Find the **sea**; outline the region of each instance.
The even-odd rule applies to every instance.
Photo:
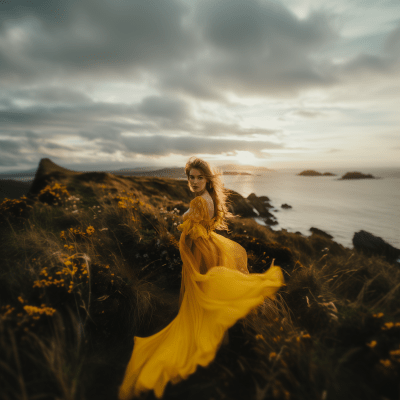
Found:
[[[331,172],[336,176],[301,176],[297,175],[304,169],[280,169],[265,172],[255,171],[250,171],[251,175],[226,175],[222,177],[225,187],[235,191],[245,197],[253,193],[259,196],[268,196],[271,204],[274,208],[269,210],[276,216],[278,224],[269,227],[275,231],[286,229],[289,233],[298,231],[307,236],[311,235],[310,227],[315,227],[333,236],[334,241],[348,248],[353,249],[352,240],[355,232],[363,230],[381,238],[393,246],[400,249],[400,168],[380,168],[325,168],[317,171],[322,173]],[[372,175],[378,179],[337,180],[346,173],[355,171]],[[33,178],[22,176],[14,179],[29,182]],[[265,225],[262,218],[254,217],[255,221],[261,225]],[[280,208],[285,203],[293,207],[289,209]]]
[[[285,229],[289,232],[294,232],[298,231],[307,237],[311,235],[310,227],[315,227],[333,236],[333,240],[347,248],[353,249],[352,240],[355,232],[363,230],[381,238],[393,246],[400,249],[400,168],[360,168],[353,169],[328,168],[317,171],[322,173],[331,172],[337,176],[297,176],[304,169],[280,170],[273,172],[255,173],[255,175],[223,175],[224,187],[235,191],[245,197],[253,193],[259,196],[265,195],[270,199],[270,203],[274,208],[269,211],[275,215],[279,224],[269,227],[274,231]],[[370,174],[380,179],[367,179],[339,180],[345,173],[354,171]],[[255,219],[260,225],[265,225],[262,219],[256,217]],[[280,208],[285,203],[293,207],[289,209]]]

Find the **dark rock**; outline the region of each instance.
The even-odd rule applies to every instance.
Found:
[[[339,180],[352,179],[378,179],[373,176],[374,175],[368,174],[364,174],[360,172],[348,172],[340,178],[339,179]]]
[[[325,237],[329,239],[331,239],[334,237],[329,234],[317,228],[312,227],[309,229],[312,233],[313,234],[319,235]]]
[[[260,217],[274,218],[275,217],[271,214],[266,206],[265,201],[259,197],[258,197],[253,193],[251,193],[247,198],[247,199],[252,206],[258,211]]]
[[[273,208],[270,204],[266,203],[269,199],[268,197],[264,196],[257,197],[254,193],[250,194],[247,199],[243,197],[238,193],[232,190],[228,198],[228,206],[231,212],[238,215],[243,218],[247,218],[262,217],[267,225],[274,225],[278,224],[274,215],[270,213],[269,208]],[[253,210],[257,210],[258,214]]]
[[[289,205],[285,203],[286,204],[282,204],[281,207],[285,209],[290,209],[293,207]]]
[[[250,217],[257,217],[258,215],[254,212],[252,204],[246,199],[238,193],[232,190],[231,189],[228,199],[227,205],[231,212],[245,218]]]
[[[323,175],[321,173],[314,170],[306,170],[301,172],[297,175],[300,176],[319,176]]]
[[[323,174],[317,171],[313,170],[306,170],[299,173],[298,176],[333,176],[337,175],[329,172],[327,172],[323,173]]]
[[[400,250],[394,247],[385,241],[383,239],[363,230],[355,233],[352,240],[355,249],[362,252],[368,256],[375,255],[380,256],[384,256],[388,262],[394,263],[400,256]]]
[[[265,202],[269,202],[270,201],[269,197],[265,196],[259,196],[259,200],[260,199]]]
[[[264,202],[265,207],[269,208],[273,208],[273,207],[270,203],[269,204],[270,200],[267,196],[259,196],[258,198],[262,201]]]
[[[271,226],[276,225],[279,223],[274,219],[272,219],[276,217],[273,216],[273,218],[266,218],[263,219],[264,223]]]

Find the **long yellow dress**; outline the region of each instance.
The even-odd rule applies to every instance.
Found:
[[[199,195],[191,201],[188,214],[183,216],[184,222],[177,227],[182,232],[179,245],[182,262],[182,277],[179,304],[179,313],[171,323],[159,332],[149,337],[134,337],[134,348],[119,390],[119,400],[131,400],[143,391],[154,390],[156,398],[161,398],[168,382],[175,384],[195,372],[198,365],[205,367],[213,360],[221,344],[225,331],[263,302],[266,297],[273,298],[278,289],[285,283],[281,269],[272,263],[269,269],[261,274],[249,274],[247,267],[247,254],[245,249],[237,243],[213,232],[221,221],[221,214],[210,219],[206,199]],[[187,235],[191,238],[193,243],[190,250],[186,242]]]

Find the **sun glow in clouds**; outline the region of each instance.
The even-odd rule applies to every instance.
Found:
[[[246,151],[236,151],[237,154],[235,158],[239,163],[245,165],[250,164],[254,164],[256,158],[252,152]]]

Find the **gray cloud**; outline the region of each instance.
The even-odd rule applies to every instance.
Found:
[[[339,65],[334,63],[327,50],[337,45],[344,46],[351,40],[341,37],[337,22],[338,15],[319,11],[311,12],[306,19],[300,19],[281,3],[263,2],[256,0],[221,0],[217,2],[209,0],[198,1],[194,17],[193,28],[201,39],[196,59],[181,66],[176,66],[159,74],[159,84],[161,88],[188,94],[194,97],[226,101],[224,92],[228,91],[243,95],[268,95],[278,97],[295,96],[303,89],[331,87],[362,79],[360,73],[367,71],[376,72],[390,76],[399,72],[399,42],[400,32],[397,27],[388,36],[385,42],[386,54],[377,55],[362,53]],[[352,54],[355,49],[348,49],[346,54]]]
[[[18,152],[22,147],[21,143],[20,143],[15,140],[0,139],[0,151],[5,154],[8,153]]]
[[[358,74],[364,72],[371,72],[383,74],[387,74],[391,72],[395,72],[398,68],[398,64],[394,63],[392,59],[386,58],[385,57],[367,54],[360,54],[352,59],[341,68],[344,73],[353,75]]]
[[[319,117],[323,117],[326,115],[323,113],[315,111],[301,110],[297,110],[292,113],[294,115],[298,115],[298,116],[310,119],[314,119]]]
[[[12,92],[13,100],[29,100],[40,103],[46,103],[50,105],[61,103],[71,104],[75,105],[77,104],[92,103],[92,99],[86,94],[82,92],[68,88],[58,87],[40,87],[42,88],[30,89],[18,89]]]
[[[170,64],[189,56],[195,49],[193,35],[182,27],[182,19],[189,10],[179,0],[159,1],[138,0],[126,2],[111,2],[107,0],[91,0],[66,2],[61,0],[50,3],[46,1],[31,3],[19,0],[3,6],[0,21],[1,29],[0,33],[9,45],[0,47],[0,58],[6,66],[0,70],[0,74],[6,77],[13,68],[15,75],[25,81],[27,76],[29,81],[35,76],[48,79],[61,73],[79,76],[101,69],[103,74],[125,74],[127,78],[134,70],[154,68]],[[24,31],[14,32],[14,37],[7,34],[15,25]]]
[[[197,99],[214,100],[222,102],[226,101],[224,94],[222,93],[216,88],[209,84],[205,75],[201,73],[200,66],[194,63],[192,65],[184,67],[175,66],[174,68],[161,70],[158,75],[158,85],[161,90],[179,94],[188,95]]]
[[[21,143],[14,140],[4,139],[0,139],[0,167],[9,166],[17,166],[20,159],[20,152],[22,147],[23,147]]]
[[[196,148],[198,152],[211,152],[215,153],[238,150],[250,150],[264,157],[260,150],[261,148],[282,148],[282,146],[269,142],[245,140],[253,135],[274,136],[278,131],[262,128],[242,128],[236,123],[227,121],[223,122],[204,119],[199,120],[192,115],[188,103],[182,99],[166,96],[148,96],[137,104],[109,103],[94,102],[80,93],[55,87],[28,91],[20,90],[13,93],[13,98],[19,101],[36,101],[47,102],[53,98],[54,103],[38,106],[19,107],[10,103],[3,103],[9,107],[0,111],[0,122],[2,126],[2,134],[19,138],[18,145],[12,141],[2,141],[2,150],[18,159],[22,156],[21,149],[38,157],[48,156],[47,150],[65,150],[68,154],[80,151],[88,152],[88,147],[94,151],[106,153],[111,155],[117,152],[143,154],[159,156],[174,153],[183,153],[188,154]],[[72,137],[86,140],[85,148],[78,144],[58,144],[54,141]],[[136,136],[125,136],[128,131]],[[173,131],[174,136],[168,135],[168,131]],[[69,100],[70,104],[65,104],[64,98]],[[8,158],[6,165],[11,165]]]
[[[303,49],[313,50],[325,44],[337,36],[330,27],[328,18],[324,14],[314,12],[305,21],[300,21],[296,16],[280,3],[264,2],[257,0],[248,0],[244,2],[240,0],[221,0],[217,2],[209,0],[204,0],[197,3],[198,7],[196,17],[200,29],[205,40],[219,49],[242,57],[258,55],[261,51],[265,53],[275,51],[279,48],[294,48],[299,46]]]
[[[222,0],[217,2],[205,0],[198,3],[194,19],[200,36],[203,42],[203,47],[209,50],[204,57],[196,60],[196,66],[188,67],[176,71],[177,76],[183,75],[186,82],[190,75],[193,81],[201,83],[207,82],[210,87],[250,94],[293,93],[304,87],[331,85],[337,81],[327,63],[318,63],[311,56],[321,48],[337,39],[339,35],[331,26],[329,16],[316,12],[312,13],[306,20],[302,21],[282,5],[254,0],[244,2],[240,0]],[[165,85],[170,85],[173,80],[170,74]],[[200,61],[202,68],[197,67]]]
[[[161,96],[150,96],[145,98],[137,104],[111,103],[94,102],[79,92],[75,93],[71,90],[64,91],[57,88],[49,88],[36,91],[20,91],[10,94],[19,100],[43,99],[44,95],[46,99],[58,99],[53,103],[51,108],[49,104],[39,106],[21,107],[11,105],[6,109],[0,110],[0,122],[4,132],[13,132],[26,129],[31,131],[30,136],[40,131],[55,135],[55,130],[61,135],[63,131],[67,134],[73,133],[79,136],[89,139],[101,138],[106,139],[113,137],[116,141],[121,132],[144,133],[158,133],[164,131],[177,131],[196,134],[228,136],[250,136],[254,134],[272,135],[278,131],[262,128],[242,128],[235,122],[221,122],[209,120],[204,117],[200,120],[193,116],[188,102],[177,97]],[[68,101],[63,101],[64,96],[76,103],[62,104]],[[32,131],[31,127],[35,127],[35,131]],[[127,122],[130,118],[133,122]]]
[[[260,150],[266,149],[283,149],[282,145],[270,142],[260,141],[235,140],[229,139],[214,139],[207,137],[194,136],[190,137],[186,136],[178,137],[169,137],[165,135],[152,135],[148,136],[122,137],[122,140],[127,150],[133,153],[161,155],[167,155],[171,153],[176,153],[188,155],[195,153],[201,153],[218,154],[228,152],[233,152],[237,150],[244,151],[250,151],[260,157],[266,157]]]
[[[226,102],[226,91],[233,91],[239,94],[254,94],[282,96],[294,95],[306,88],[331,86],[344,83],[340,75],[347,77],[354,72],[368,68],[377,69],[384,73],[393,73],[394,56],[398,57],[400,28],[396,28],[387,38],[385,46],[389,58],[362,55],[341,67],[336,67],[328,57],[317,57],[319,52],[339,42],[341,36],[335,25],[337,15],[315,10],[304,19],[299,18],[280,2],[253,0],[201,0],[189,5],[181,0],[158,1],[134,0],[127,2],[111,2],[107,0],[94,0],[74,1],[56,0],[50,3],[44,0],[33,3],[19,0],[3,5],[0,17],[0,36],[4,44],[0,49],[0,80],[17,83],[60,78],[67,82],[78,79],[100,83],[104,79],[113,78],[129,80],[151,75],[161,91]],[[68,102],[68,92],[58,94],[51,92],[57,102],[61,98]],[[70,103],[90,101],[81,94],[81,98],[70,98]],[[52,101],[43,92],[38,101]]]
[[[387,53],[392,55],[395,57],[400,57],[400,23],[399,21],[397,28],[394,29],[388,36],[386,40],[384,45],[384,49]]]
[[[189,113],[188,106],[185,102],[179,99],[173,98],[161,97],[155,96],[151,96],[144,99],[138,107],[138,111],[146,116],[153,118],[170,119],[177,121],[183,120],[189,117]]]

